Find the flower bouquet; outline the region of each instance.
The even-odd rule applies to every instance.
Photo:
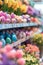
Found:
[[[43,34],[38,34],[34,35],[34,37],[32,39],[33,43],[39,46],[42,46],[43,44]]]
[[[26,50],[21,49],[23,50],[19,49],[17,50],[12,48],[12,46],[8,44],[9,45],[6,45],[3,49],[2,46],[2,42],[0,45],[0,65],[2,64],[3,65],[39,65],[39,62],[37,61],[39,61],[36,57],[32,55],[27,52],[24,51]]]
[[[29,44],[28,43],[26,47],[25,45],[18,48],[22,48],[24,52],[24,56],[23,56],[26,62],[26,64],[24,65],[39,65],[39,54],[36,53],[39,52],[39,48],[37,46]]]
[[[43,56],[43,34],[36,34],[35,36],[34,34],[33,40],[32,38],[33,43],[37,45],[38,47],[39,45],[41,56]]]

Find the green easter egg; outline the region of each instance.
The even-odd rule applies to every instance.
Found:
[[[11,44],[11,40],[8,36],[6,39],[6,43],[7,43]]]

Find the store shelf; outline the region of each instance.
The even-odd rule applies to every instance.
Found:
[[[14,24],[0,24],[0,30],[7,29],[15,28],[22,27],[27,27],[30,26],[28,27],[33,26],[38,26],[38,24],[36,23],[16,23]]]
[[[41,28],[40,30],[33,34],[34,35],[28,36],[25,38],[19,40],[13,44],[11,44],[12,47],[17,46],[31,38],[36,34],[38,34],[42,32]]]

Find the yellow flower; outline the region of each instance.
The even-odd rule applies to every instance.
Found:
[[[24,4],[20,6],[20,8],[21,12],[26,13],[27,11],[27,6]]]
[[[10,0],[12,1],[12,5],[15,1],[15,0]]]
[[[32,58],[32,62],[35,62],[36,60],[36,58]]]
[[[8,1],[10,0],[4,0],[4,3],[7,4],[8,4]]]
[[[16,0],[12,6],[12,7],[16,12],[17,8],[19,8],[18,2]]]
[[[8,2],[8,7],[11,7],[12,5],[12,1],[10,0]]]
[[[39,43],[41,44],[42,42],[40,39]]]
[[[0,5],[3,5],[3,1],[1,0],[0,1]]]

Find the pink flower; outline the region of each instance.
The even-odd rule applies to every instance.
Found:
[[[17,63],[20,65],[25,65],[25,61],[24,58],[21,58],[17,60]]]
[[[4,16],[3,15],[1,19],[1,20],[3,24],[6,20]]]
[[[11,18],[14,18],[15,16],[15,14],[13,13],[11,13]]]
[[[16,54],[16,58],[22,58],[23,55],[23,51],[21,50],[17,50]]]
[[[0,23],[2,18],[3,17],[0,17]]]
[[[3,12],[4,11],[0,11],[0,18],[2,16]]]
[[[28,52],[29,50],[28,46],[27,48],[26,46],[25,51]]]
[[[6,51],[8,51],[8,52],[12,50],[12,46],[8,44],[8,45],[5,46]]]
[[[2,42],[0,40],[0,48],[2,48]]]
[[[14,18],[12,18],[12,23],[15,23],[16,21],[16,19]]]
[[[7,18],[11,19],[11,18],[10,14],[7,14]]]
[[[12,50],[6,54],[8,58],[12,59],[16,58],[16,51],[14,50]]]
[[[6,21],[6,23],[10,23],[11,22],[10,18],[7,18]]]
[[[0,61],[2,59],[2,55],[0,53]]]
[[[0,51],[0,53],[4,53],[5,54],[7,52],[5,48],[1,48]]]

